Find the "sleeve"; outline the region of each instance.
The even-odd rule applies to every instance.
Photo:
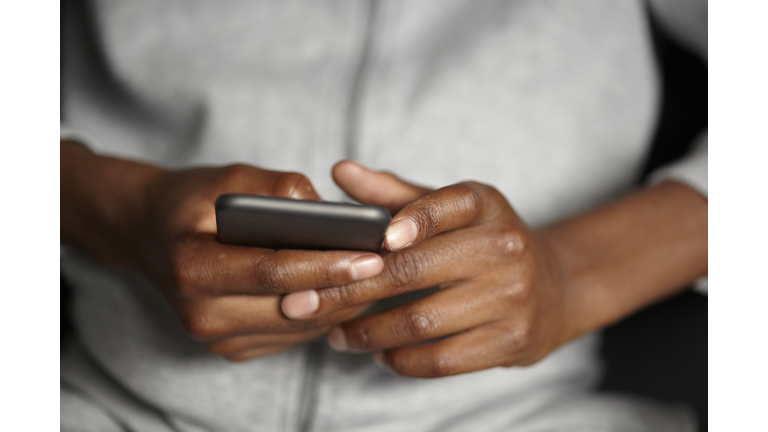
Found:
[[[60,140],[66,140],[74,142],[91,151],[97,151],[100,147],[98,141],[91,135],[85,132],[72,127],[62,122],[60,125]]]
[[[686,184],[701,193],[704,197],[708,197],[708,135],[705,130],[697,139],[688,155],[679,161],[660,168],[651,174],[649,181],[652,185],[666,180],[674,180]]]
[[[669,34],[683,45],[700,56],[706,63],[708,59],[708,0],[650,0],[650,6],[662,26]],[[673,180],[686,184],[701,193],[704,197],[708,197],[708,134],[705,130],[696,140],[689,154],[681,160],[659,169],[650,175],[649,182],[653,184],[666,180]],[[705,276],[694,282],[694,290],[706,295],[708,288],[708,278]]]

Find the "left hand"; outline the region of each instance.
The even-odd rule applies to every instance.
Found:
[[[544,236],[527,227],[499,191],[490,186],[474,182],[466,182],[433,191],[406,183],[389,174],[371,171],[346,160],[334,168],[334,179],[349,195],[361,202],[386,206],[394,215],[385,238],[384,272],[373,278],[337,287],[317,290],[319,305],[313,314],[300,316],[292,312],[294,305],[305,302],[303,297],[316,294],[306,291],[287,294],[282,301],[283,312],[292,319],[314,318],[337,310],[419,289],[438,286],[442,289],[431,296],[375,315],[359,318],[336,327],[329,334],[329,343],[339,351],[373,351],[376,360],[400,375],[416,377],[437,377],[464,373],[500,366],[531,365],[579,333],[569,316],[568,286],[561,264]],[[429,340],[450,335],[440,341],[424,344]]]

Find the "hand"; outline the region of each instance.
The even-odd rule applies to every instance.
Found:
[[[217,242],[214,203],[219,194],[242,193],[319,200],[308,179],[300,174],[268,171],[244,165],[169,171],[121,160],[100,157],[80,151],[72,153],[62,145],[62,202],[62,232],[69,231],[67,238],[82,242],[99,229],[108,242],[85,241],[79,245],[93,255],[132,267],[151,279],[170,302],[192,336],[212,351],[234,362],[278,352],[327,333],[329,328],[360,313],[367,306],[357,305],[302,322],[285,319],[280,310],[280,298],[285,293],[347,284],[379,273],[383,266],[381,256],[369,252],[276,250],[222,244]],[[92,202],[107,207],[107,211],[93,210],[72,216],[74,210],[86,208],[83,197],[92,197]],[[118,191],[108,186],[113,173],[120,173],[116,185],[131,184],[130,188]],[[85,228],[73,229],[76,221],[87,221]],[[86,173],[96,173],[95,179],[81,178]]]
[[[359,201],[387,206],[395,214],[385,237],[386,247],[392,252],[384,255],[384,270],[377,277],[343,286],[285,295],[282,304],[283,312],[294,319],[316,319],[339,309],[433,285],[443,288],[430,297],[377,314],[345,323],[329,332],[329,343],[339,351],[373,351],[375,359],[398,374],[417,377],[434,377],[457,374],[498,366],[527,365],[536,362],[567,341],[620,320],[640,308],[683,289],[708,271],[708,212],[706,199],[688,186],[672,181],[641,189],[611,203],[535,231],[527,228],[500,193],[490,186],[469,182],[433,191],[408,184],[389,174],[373,172],[347,160],[334,167],[334,178],[339,185]],[[315,308],[298,308],[316,295],[319,300]],[[423,343],[447,335],[439,342]]]
[[[374,315],[357,319],[335,328],[328,337],[332,347],[342,351],[374,351],[378,360],[398,374],[417,377],[436,377],[469,372],[497,366],[528,365],[536,362],[574,336],[568,313],[568,287],[559,261],[543,237],[528,228],[498,191],[481,183],[467,182],[433,191],[410,185],[389,174],[373,172],[351,162],[342,162],[334,168],[334,178],[345,191],[361,202],[388,206],[395,213],[386,235],[385,244],[390,253],[384,256],[384,271],[376,277],[348,285],[320,290],[317,310],[308,315],[295,312],[293,306],[306,302],[307,292],[288,294],[282,303],[285,314],[297,319],[317,318],[338,310],[418,289],[439,285],[441,290],[427,298]],[[441,341],[424,344],[428,340],[450,335]]]

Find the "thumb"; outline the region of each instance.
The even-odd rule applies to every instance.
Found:
[[[393,215],[407,205],[432,191],[431,189],[411,184],[401,180],[392,173],[373,171],[353,161],[346,160],[337,163],[331,172],[335,182],[352,198],[362,203],[382,206],[388,208]]]

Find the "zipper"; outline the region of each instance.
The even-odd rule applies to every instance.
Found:
[[[317,340],[308,344],[307,349],[304,379],[300,396],[298,432],[310,432],[316,412],[318,393],[318,380],[324,360],[324,348],[322,340]]]
[[[367,4],[365,31],[358,62],[353,79],[349,98],[346,109],[346,117],[347,121],[344,133],[345,155],[348,159],[355,160],[358,156],[357,151],[358,143],[360,136],[360,121],[362,104],[365,94],[365,86],[371,62],[371,54],[374,43],[374,26],[377,13],[379,6],[379,0],[370,0]]]
[[[370,66],[371,51],[374,43],[374,25],[380,0],[370,0],[366,5],[366,17],[364,37],[354,75],[345,112],[346,123],[344,133],[345,156],[349,159],[356,160],[360,129],[360,116],[361,106],[364,96],[365,82]],[[304,380],[301,391],[298,411],[299,417],[298,432],[310,432],[316,416],[317,403],[319,388],[319,377],[325,358],[324,353],[325,348],[323,340],[316,340],[307,345]]]

